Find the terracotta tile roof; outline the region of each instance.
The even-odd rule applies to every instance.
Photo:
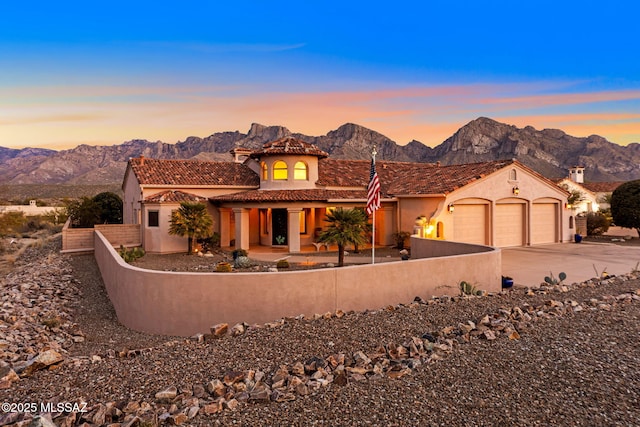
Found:
[[[174,185],[221,186],[259,186],[259,176],[245,165],[233,162],[220,162],[185,160],[165,160],[145,158],[130,158],[129,164],[140,184]]]
[[[273,141],[264,144],[262,150],[254,151],[250,157],[257,158],[264,156],[280,154],[286,154],[307,155],[316,156],[320,158],[328,157],[328,153],[321,150],[316,146],[295,138],[289,136]]]
[[[361,190],[335,190],[313,189],[306,189],[302,190],[254,190],[225,195],[217,196],[208,199],[213,202],[283,202],[302,201],[306,202],[313,201],[320,201],[325,202],[338,199],[353,200],[353,199],[366,200],[367,196],[367,192],[365,189]]]
[[[612,192],[625,182],[622,181],[618,182],[586,182],[581,185],[590,191],[595,193],[600,192]]]
[[[501,160],[488,162],[458,165],[440,166],[435,164],[423,163],[380,161],[376,162],[376,168],[381,184],[381,191],[383,195],[447,194],[472,182],[499,170],[515,162],[511,160]],[[334,160],[329,159],[319,162],[319,176],[318,185],[332,187],[337,186],[366,187],[369,179],[370,161],[354,160]]]
[[[206,201],[207,198],[190,193],[177,190],[167,190],[151,195],[144,199],[144,203],[180,203],[186,201],[193,202]]]

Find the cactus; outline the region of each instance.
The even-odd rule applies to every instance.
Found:
[[[252,264],[250,259],[246,256],[238,256],[235,261],[235,267],[238,268],[246,268],[251,267]]]
[[[565,280],[567,276],[565,272],[563,272],[559,273],[558,278],[557,280],[555,276],[554,276],[552,272],[551,271],[549,276],[545,276],[544,281],[549,284],[551,285],[555,285],[562,284],[564,280]]]
[[[477,295],[477,291],[475,287],[468,282],[464,281],[461,281],[459,285],[461,292],[462,295]]]

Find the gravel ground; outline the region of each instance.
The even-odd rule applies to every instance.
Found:
[[[518,324],[519,339],[508,339],[505,334],[495,339],[452,340],[452,350],[416,366],[398,379],[378,375],[362,381],[352,379],[345,385],[332,384],[286,402],[240,403],[237,407],[212,414],[199,413],[183,425],[203,426],[220,425],[266,426],[313,425],[340,426],[397,426],[542,425],[629,426],[640,425],[640,323],[639,279],[634,276],[552,289],[546,292],[525,292],[524,288],[497,295],[410,304],[368,312],[348,313],[341,317],[302,320],[288,319],[276,327],[250,327],[244,335],[203,340],[150,336],[130,331],[117,323],[92,256],[58,256],[71,266],[78,290],[74,320],[83,331],[86,341],[70,346],[68,360],[55,370],[41,370],[0,391],[1,402],[88,402],[90,408],[113,401],[121,408],[132,402],[147,402],[159,407],[156,393],[171,386],[186,395],[231,371],[261,371],[271,375],[281,366],[304,362],[315,356],[323,359],[339,352],[349,356],[361,350],[370,356],[382,345],[400,344],[424,334],[443,335],[446,327],[456,327],[469,321],[478,323],[486,315],[496,319],[505,308],[554,306],[553,302],[575,302],[583,311],[558,310]],[[636,295],[624,299],[606,298],[629,293]],[[128,357],[117,357],[133,349],[142,350]]]

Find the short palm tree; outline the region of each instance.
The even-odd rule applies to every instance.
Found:
[[[213,220],[207,211],[205,204],[196,202],[182,202],[179,209],[172,212],[170,223],[169,234],[188,237],[188,254],[193,253],[194,239],[207,237],[211,235],[211,228],[213,224]]]
[[[349,244],[359,245],[365,243],[365,234],[369,227],[367,215],[362,209],[349,209],[337,208],[327,215],[325,221],[328,225],[327,229],[323,230],[320,234],[318,239],[320,242],[337,244],[338,248],[338,266],[344,266],[344,258],[345,246]]]

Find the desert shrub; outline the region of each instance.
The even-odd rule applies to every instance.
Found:
[[[232,267],[230,263],[226,262],[219,262],[216,266],[216,271],[219,272],[230,272],[232,271]]]
[[[610,224],[610,220],[606,216],[600,212],[589,212],[587,215],[587,235],[601,235],[606,232],[609,228]]]
[[[145,255],[144,249],[140,247],[126,248],[121,245],[118,252],[125,262],[130,263]]]
[[[283,268],[289,268],[290,266],[289,261],[285,259],[282,259],[278,261],[276,267],[280,269]]]
[[[85,196],[78,200],[69,201],[66,207],[67,214],[71,219],[71,226],[78,228],[93,228],[95,224],[100,223],[100,212],[98,204],[91,198]]]
[[[218,232],[214,232],[211,236],[205,238],[201,238],[197,239],[197,243],[201,246],[203,252],[207,252],[211,251],[214,247],[219,247],[220,239],[220,235]]]
[[[100,223],[111,224],[122,224],[123,220],[122,216],[123,208],[123,203],[121,198],[117,194],[110,192],[102,192],[93,197],[93,201],[98,207]]]
[[[0,216],[0,236],[6,236],[11,235],[16,236],[20,233],[24,231],[24,226],[27,222],[27,219],[23,212],[15,212],[7,212],[1,215]]]

